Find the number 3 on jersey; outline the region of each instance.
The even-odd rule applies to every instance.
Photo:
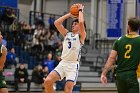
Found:
[[[68,42],[68,47],[70,50],[71,46],[71,42]]]
[[[132,45],[129,44],[124,47],[127,49],[125,53],[124,58],[130,58],[129,52],[130,53],[132,49]]]

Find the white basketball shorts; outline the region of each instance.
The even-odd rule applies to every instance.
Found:
[[[61,80],[65,77],[66,77],[66,81],[71,81],[75,83],[76,85],[77,77],[78,77],[79,63],[78,61],[65,61],[64,60],[60,61],[60,62],[54,70],[55,71],[56,71],[59,76]]]

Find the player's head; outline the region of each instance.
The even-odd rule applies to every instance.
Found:
[[[48,53],[47,58],[49,60],[53,59],[52,58],[52,53]]]
[[[131,18],[128,20],[128,31],[134,32],[138,32],[138,31],[140,27],[140,19],[139,19],[135,17]]]
[[[72,31],[75,32],[79,31],[80,29],[79,24],[79,20],[78,19],[74,19],[72,22]],[[84,25],[86,29],[85,21],[84,24]]]
[[[19,68],[21,69],[25,69],[25,67],[24,63],[20,63]]]
[[[78,19],[74,19],[72,22],[72,32],[76,32],[79,31],[79,20]]]

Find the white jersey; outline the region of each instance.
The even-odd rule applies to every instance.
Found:
[[[65,37],[64,40],[63,45],[63,49],[61,57],[62,60],[71,61],[80,61],[81,53],[81,49],[82,45],[80,41],[79,34],[73,34],[72,32],[68,32]]]

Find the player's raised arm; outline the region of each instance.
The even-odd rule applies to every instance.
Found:
[[[84,16],[83,12],[84,6],[82,4],[79,4],[79,18],[78,16],[79,20],[80,32],[80,40],[83,45],[86,37],[85,27],[84,18]]]
[[[68,13],[63,16],[57,19],[54,23],[58,31],[61,33],[64,38],[68,30],[65,28],[64,28],[63,24],[62,24],[64,20],[68,19],[71,15],[72,14]]]

